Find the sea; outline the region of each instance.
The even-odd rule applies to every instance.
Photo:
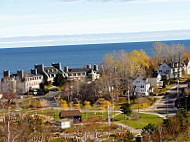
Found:
[[[3,71],[6,70],[10,70],[11,74],[17,72],[17,70],[24,70],[24,72],[30,72],[31,69],[33,69],[35,64],[43,64],[46,66],[51,66],[51,63],[56,63],[61,62],[62,66],[62,67],[67,66],[71,68],[79,68],[83,67],[88,64],[96,64],[100,65],[100,64],[103,60],[106,54],[113,53],[114,51],[118,51],[123,50],[127,52],[131,52],[130,51],[143,49],[149,56],[153,56],[152,49],[153,49],[154,41],[150,41],[152,42],[139,42],[117,43],[113,43],[97,44],[75,45],[68,45],[52,46],[30,47],[26,47],[20,48],[22,47],[14,48],[1,48],[0,51],[0,78],[4,77],[3,76]],[[190,40],[174,40],[172,41],[160,41],[168,44],[175,43],[179,43],[184,44],[186,48],[190,48]]]

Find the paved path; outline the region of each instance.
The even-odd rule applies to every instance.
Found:
[[[111,123],[122,127],[127,129],[131,132],[133,133],[137,133],[140,134],[142,130],[143,129],[136,129],[124,124],[117,122],[113,122]]]
[[[158,101],[155,104],[148,108],[144,108],[139,110],[139,112],[142,113],[152,114],[157,115],[163,118],[165,118],[169,116],[172,116],[176,114],[178,110],[175,106],[175,100],[176,100],[178,96],[177,93],[178,91],[177,86],[179,89],[179,91],[183,88],[187,87],[188,83],[189,82],[184,82],[180,84],[179,83],[179,88],[177,85],[173,87],[165,93],[165,95],[160,97]],[[138,110],[133,110],[137,112]]]
[[[54,117],[45,115],[39,114],[37,115],[45,118],[45,122],[48,121],[48,122],[54,120]]]

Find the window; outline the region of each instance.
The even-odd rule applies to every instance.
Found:
[[[144,88],[144,85],[141,85],[141,88]]]

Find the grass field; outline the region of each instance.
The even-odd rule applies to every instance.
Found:
[[[86,121],[86,115],[88,120],[90,119],[93,120],[98,120],[96,121],[106,119],[108,114],[107,112],[103,112],[103,114],[102,116],[102,112],[87,112],[87,116],[85,112],[82,112],[82,120],[85,121]],[[54,117],[55,119],[56,120],[54,121],[59,120],[59,114],[61,110],[53,109],[45,109],[43,110],[39,110],[32,112],[32,111],[29,113],[34,113],[38,112],[36,113],[40,114]],[[115,114],[112,112],[109,114],[112,116]]]
[[[124,116],[125,115],[121,114],[117,116],[116,117],[116,122],[119,122],[125,124],[129,126],[137,129],[141,129],[145,126],[150,123],[155,124],[156,124],[163,121],[163,119],[155,115],[146,114],[142,113],[140,113],[140,119],[138,120],[134,120],[136,119],[132,118],[129,120],[124,120]]]

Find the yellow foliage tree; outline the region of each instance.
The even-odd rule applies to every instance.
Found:
[[[90,103],[90,101],[85,101],[84,104],[86,106],[83,106],[87,109],[92,109],[92,107]]]
[[[61,103],[60,107],[64,108],[65,109],[69,109],[68,105],[66,100],[62,100],[61,98]]]
[[[80,105],[81,104],[74,104],[74,107],[79,110],[81,110]]]
[[[112,106],[111,102],[110,102],[106,100],[105,100],[102,105],[102,107],[105,109],[109,106],[107,105]]]

